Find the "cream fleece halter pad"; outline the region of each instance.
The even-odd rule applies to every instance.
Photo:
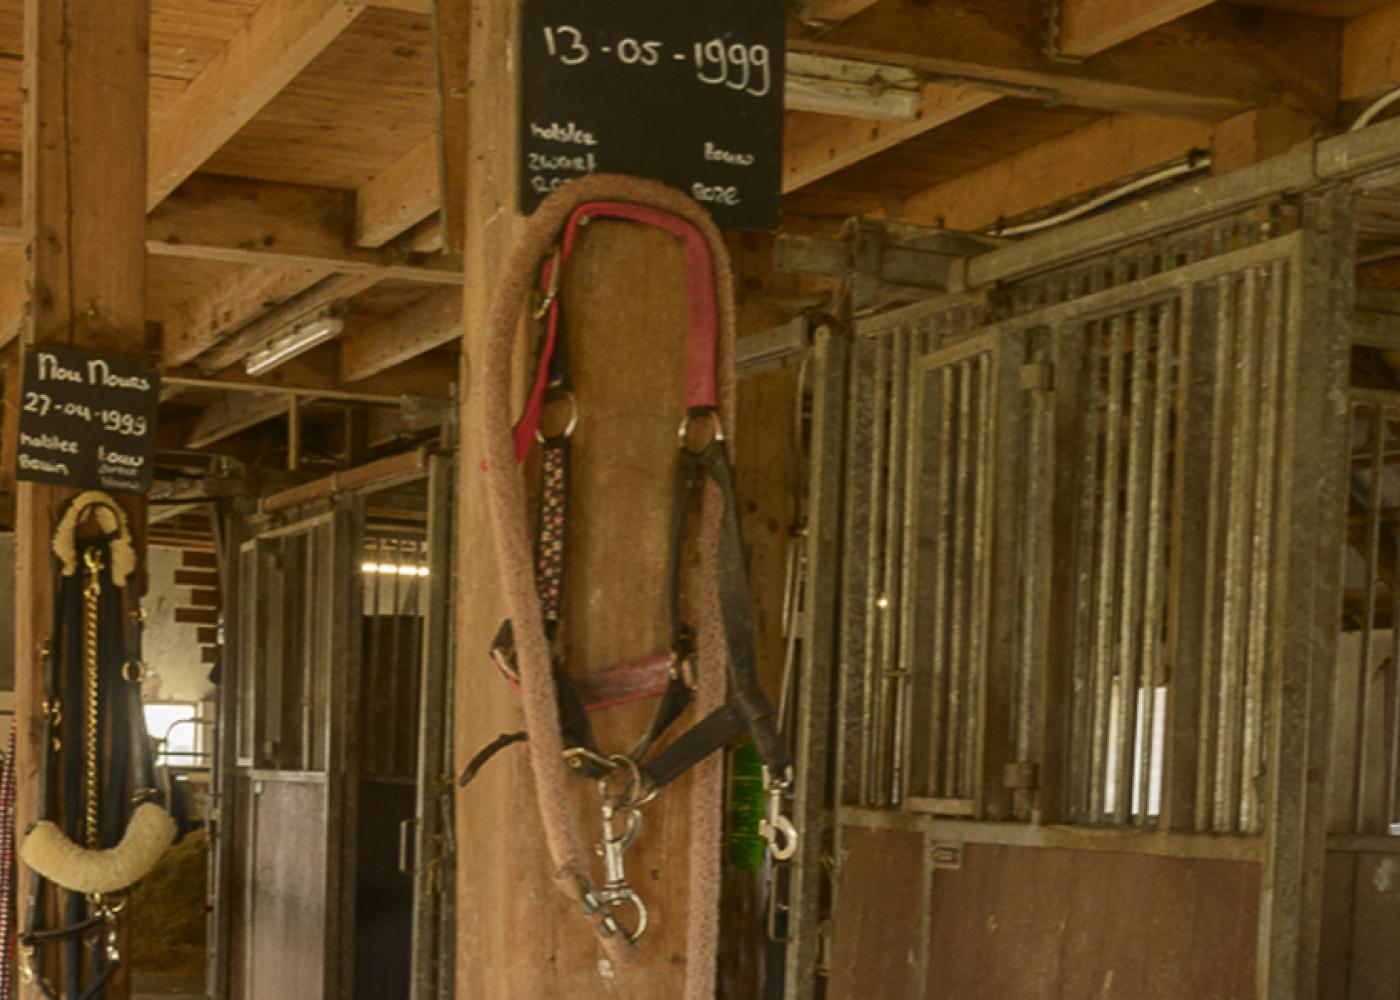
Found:
[[[26,836],[20,850],[22,860],[44,878],[65,889],[89,895],[100,895],[122,891],[149,872],[161,858],[177,834],[175,822],[164,809],[150,801],[138,805],[119,844],[111,849],[87,849],[73,842],[55,823],[45,820],[35,825]],[[52,540],[52,549],[60,563],[62,575],[71,577],[78,569],[76,533],[80,520],[91,514],[110,538],[111,576],[116,585],[123,588],[136,567],[136,556],[126,515],[111,496],[101,491],[87,491],[73,498],[56,527]]]
[[[78,494],[69,503],[52,536],[52,550],[60,562],[62,575],[71,576],[78,570],[78,560],[76,531],[79,521],[91,514],[95,516],[102,531],[113,538],[110,544],[112,579],[116,586],[123,588],[136,567],[136,557],[127,516],[112,496],[100,491],[93,490]]]

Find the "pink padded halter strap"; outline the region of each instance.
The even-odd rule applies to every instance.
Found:
[[[541,278],[542,287],[548,289],[553,279],[553,268],[567,260],[572,251],[584,219],[609,218],[638,222],[662,229],[681,239],[684,245],[689,309],[685,404],[688,410],[716,408],[716,348],[718,325],[713,263],[709,246],[700,231],[690,222],[663,210],[633,203],[617,201],[596,201],[580,205],[571,214],[565,227],[559,254],[545,264]],[[536,378],[521,419],[514,430],[516,460],[521,462],[529,451],[542,417],[548,388],[550,364],[557,340],[560,305],[557,297],[550,302],[545,342]]]

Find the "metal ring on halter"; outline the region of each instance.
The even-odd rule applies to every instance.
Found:
[[[144,661],[140,660],[128,660],[123,666],[121,671],[123,679],[132,684],[142,684],[146,675],[146,665]]]
[[[722,424],[718,410],[710,407],[701,414],[695,414],[687,413],[680,424],[678,431],[678,443],[683,450],[688,448],[687,440],[690,425],[693,415],[710,416],[713,423],[712,441],[724,441],[725,437]]]
[[[560,438],[566,439],[571,438],[577,426],[579,418],[579,409],[574,394],[570,390],[565,390],[560,394],[556,394],[554,399],[567,399],[570,407],[570,413],[569,418],[563,430],[557,434],[551,435],[547,438],[538,426],[535,431],[535,440],[542,444],[549,440]],[[546,406],[553,401],[551,400],[546,402]],[[541,426],[544,421],[541,416]]]
[[[649,925],[648,910],[642,898],[631,888],[617,890],[601,890],[599,894],[610,909],[616,909],[628,903],[632,904],[636,912],[636,924],[629,932],[620,921],[613,920],[613,926],[622,932],[629,942],[635,944],[645,933]]]
[[[613,773],[599,780],[600,791],[607,797],[606,785],[608,778],[620,770],[626,770],[630,779],[623,795],[616,799],[616,807],[631,810],[636,810],[656,797],[657,789],[647,789],[640,765],[631,757],[624,754],[608,755],[607,760],[614,768]]]

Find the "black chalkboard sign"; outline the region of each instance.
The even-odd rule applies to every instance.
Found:
[[[719,225],[730,228],[776,228],[781,179],[785,34],[784,5],[780,0],[710,0],[686,3],[657,0],[525,0],[521,26],[520,188],[522,212],[531,212],[552,189],[584,173],[616,172],[659,180],[690,194],[707,207]]]
[[[151,487],[159,388],[159,372],[142,362],[65,348],[36,348],[26,353],[19,419],[16,479],[124,492],[145,492]]]

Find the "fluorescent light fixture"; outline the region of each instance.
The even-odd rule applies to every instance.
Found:
[[[788,109],[840,116],[894,120],[916,119],[922,98],[923,76],[908,67],[800,53],[788,53],[786,62],[785,104]]]
[[[430,568],[426,565],[386,563],[364,562],[361,567],[362,572],[368,574],[426,577],[430,575]]]
[[[344,327],[343,320],[325,313],[320,313],[299,321],[286,331],[276,335],[247,355],[245,359],[245,371],[250,376],[260,375],[328,340],[338,335]]]

